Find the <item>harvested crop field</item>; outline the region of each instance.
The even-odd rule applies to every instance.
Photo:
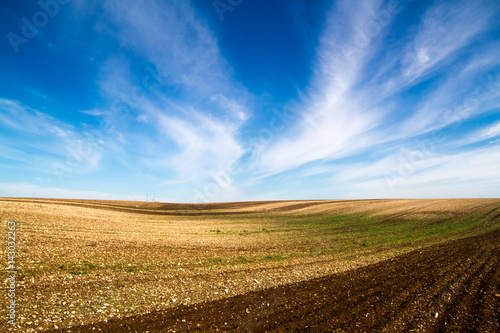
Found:
[[[453,241],[433,246],[360,268],[311,280],[250,293],[226,299],[133,317],[77,327],[71,332],[88,332],[94,330],[105,332],[163,332],[167,330],[178,332],[202,331],[279,332],[359,331],[368,332],[423,332],[438,331],[498,332],[500,328],[500,275],[498,271],[500,255],[500,232],[496,231],[486,235]]]
[[[0,331],[54,331],[69,332],[104,331],[110,332],[219,331],[259,332],[264,331],[459,331],[466,328],[472,331],[495,332],[499,330],[500,304],[499,275],[500,199],[299,201],[259,202],[196,205],[78,200],[16,199],[0,199],[2,225],[15,220],[17,241],[17,328],[12,328],[5,320],[0,323]]]

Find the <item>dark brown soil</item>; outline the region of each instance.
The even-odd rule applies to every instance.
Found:
[[[62,330],[58,332],[206,332],[225,331],[248,332],[447,332],[500,332],[500,230],[488,234],[449,242],[414,251],[404,255],[358,269],[291,285],[264,290],[222,300],[171,309],[133,317],[118,319]]]

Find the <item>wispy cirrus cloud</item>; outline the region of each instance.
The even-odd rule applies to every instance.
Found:
[[[488,147],[460,152],[438,153],[430,155],[419,163],[408,165],[406,161],[401,162],[401,152],[395,152],[379,161],[357,165],[356,168],[365,172],[342,171],[332,180],[332,184],[347,189],[344,193],[344,198],[357,197],[363,191],[362,197],[368,198],[372,197],[399,198],[418,198],[433,197],[432,192],[437,197],[462,197],[495,196],[496,190],[500,184],[500,171],[496,167],[500,162],[500,145],[496,144]],[[396,179],[387,178],[388,174],[397,173],[402,166],[407,174]],[[439,191],[431,190],[439,185]],[[465,187],[470,190],[464,192]]]
[[[2,126],[16,130],[39,135],[49,133],[61,138],[67,138],[70,131],[68,126],[63,124],[55,118],[36,110],[21,104],[19,101],[3,99],[0,99],[0,123]],[[23,121],[19,121],[21,118]]]
[[[378,72],[371,84],[377,85],[375,98],[383,101],[395,96],[414,94],[420,98],[396,108],[397,112],[406,114],[393,129],[390,139],[399,139],[414,136],[447,126],[454,122],[462,121],[473,115],[488,111],[495,107],[499,96],[498,85],[498,76],[495,69],[499,63],[495,54],[500,50],[498,41],[485,37],[495,25],[495,16],[498,11],[497,5],[489,1],[474,3],[462,1],[452,3],[443,1],[438,1],[430,6],[422,15],[412,34],[400,41],[383,61],[390,65],[381,66],[384,72]],[[431,85],[432,89],[419,89],[420,84]]]
[[[477,130],[476,130],[464,137],[465,138],[459,142],[465,144],[475,143],[486,140],[494,139],[500,136],[500,120],[490,125],[485,126]]]
[[[128,156],[135,156],[148,168],[153,171],[164,170],[164,180],[175,177],[187,180],[206,177],[214,169],[233,164],[242,155],[243,149],[237,138],[240,128],[250,116],[249,103],[250,95],[243,86],[232,78],[232,70],[221,54],[215,37],[206,24],[198,18],[189,1],[153,2],[147,6],[131,1],[106,1],[103,6],[105,13],[105,23],[99,29],[117,39],[123,47],[124,52],[130,51],[143,58],[158,75],[159,87],[146,92],[145,98],[133,100],[134,87],[141,85],[141,78],[137,79],[132,74],[130,61],[120,54],[108,59],[102,69],[99,84],[102,94],[108,101],[108,109],[91,110],[87,113],[105,117],[113,124],[116,150],[125,150]],[[109,106],[117,101],[123,101],[132,111],[125,115],[114,112]],[[141,148],[136,144],[141,141]]]
[[[350,57],[346,59],[346,50],[356,44],[355,39],[359,37],[359,29],[363,29],[365,22],[371,18],[370,14],[379,7],[380,2],[365,2],[359,6],[345,1],[340,1],[333,9],[320,42],[314,76],[311,80],[311,85],[305,95],[304,99],[295,107],[300,119],[285,133],[286,137],[278,139],[263,150],[259,168],[266,174],[273,174],[298,167],[306,163],[317,160],[334,158],[346,153],[347,148],[352,151],[366,144],[360,136],[376,126],[382,115],[371,111],[366,105],[353,94],[354,87],[361,77],[363,68],[374,49],[367,47],[350,53]],[[346,24],[338,25],[339,21]]]
[[[367,24],[372,24],[385,8],[380,2],[366,2],[361,5],[340,1],[332,10],[318,50],[315,75],[302,102],[296,108],[300,119],[284,137],[266,147],[261,157],[260,171],[266,174],[274,174],[293,169],[309,163],[331,160],[354,155],[376,145],[392,145],[396,148],[405,140],[466,120],[483,112],[488,112],[498,106],[499,96],[497,76],[488,77],[497,62],[492,60],[498,48],[495,41],[481,43],[482,53],[471,53],[468,47],[489,30],[494,23],[495,5],[487,1],[479,5],[464,1],[452,4],[444,1],[435,2],[424,11],[411,34],[384,49],[381,46],[394,26],[401,23],[395,13],[385,27],[380,26],[380,32],[371,38],[363,37],[367,40],[362,47],[353,48]],[[381,158],[380,165],[391,164],[391,158]],[[434,89],[418,88],[421,83],[431,84]],[[412,98],[412,94],[417,94],[419,99]]]
[[[80,131],[75,129],[73,125],[67,124],[44,113],[12,100],[0,99],[0,125],[2,141],[7,141],[8,135],[18,139],[9,146],[1,149],[1,157],[17,162],[21,168],[29,168],[35,165],[35,169],[41,172],[52,174],[56,173],[55,164],[66,167],[66,173],[88,173],[97,167],[101,158],[100,150],[96,147],[94,142],[89,142],[86,130]]]
[[[147,113],[147,119],[160,135],[168,136],[175,145],[175,153],[160,157],[155,162],[160,166],[170,168],[176,171],[179,177],[185,179],[198,177],[202,171],[206,174],[218,168],[226,167],[237,161],[242,154],[242,147],[237,139],[239,123],[229,122],[225,123],[221,120],[208,116],[202,112],[188,107],[183,113],[187,115],[186,119],[170,115],[162,110],[152,106],[145,106],[144,109]]]
[[[500,44],[499,39],[500,5],[495,1],[364,1],[304,2],[298,15],[264,3],[243,5],[222,23],[211,7],[195,1],[150,1],[146,5],[132,0],[74,1],[60,13],[52,29],[46,29],[42,41],[29,43],[33,52],[20,57],[1,56],[6,75],[16,77],[3,85],[0,103],[0,140],[0,163],[4,184],[12,180],[13,186],[3,188],[14,193],[15,185],[41,181],[42,187],[19,186],[26,193],[58,193],[69,196],[102,194],[87,192],[59,192],[54,173],[75,175],[65,184],[76,189],[99,189],[105,198],[109,183],[115,193],[150,193],[154,187],[179,201],[257,199],[301,198],[423,196],[443,188],[442,197],[473,188],[485,187],[484,193],[495,193],[488,184],[498,184],[497,168],[500,104]],[[421,140],[432,143],[432,150],[418,147]],[[29,7],[20,4],[11,8],[15,13]],[[298,92],[282,81],[292,79]],[[44,66],[29,66],[33,57]],[[408,162],[409,157],[420,156],[418,163]],[[5,26],[10,29],[20,22],[10,21]]]
[[[404,87],[421,79],[435,70],[439,69],[439,65],[447,65],[454,61],[458,51],[473,42],[475,37],[488,29],[494,16],[491,7],[496,6],[490,1],[482,1],[474,2],[464,1],[454,2],[440,1],[428,9],[423,15],[414,38],[406,47],[402,60],[402,76],[395,85],[399,87]]]
[[[134,1],[106,1],[103,6],[106,12],[107,23],[111,25],[109,29],[115,32],[118,39],[124,47],[132,48],[136,54],[141,55],[149,61],[157,66],[159,71],[169,76],[173,83],[187,89],[193,89],[201,93],[210,94],[231,83],[228,77],[230,70],[229,66],[221,57],[216,38],[202,21],[197,17],[189,1],[152,2],[147,7]]]

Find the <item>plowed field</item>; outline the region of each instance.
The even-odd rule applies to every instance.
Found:
[[[206,332],[225,331],[258,332],[320,332],[324,331],[363,332],[500,332],[500,232],[496,231],[483,236],[467,238],[429,247],[361,268],[290,285],[254,292],[231,298],[133,317],[73,328],[70,332],[89,332],[93,330],[105,332],[184,332],[197,331]]]
[[[8,324],[4,305],[0,331],[25,332],[186,332],[190,331],[285,332],[500,332],[500,199],[297,201],[229,203],[198,205],[131,202],[0,198],[2,226],[14,220],[16,227],[16,325]],[[2,243],[7,243],[7,228],[3,228]],[[7,248],[3,246],[0,254],[6,259]],[[0,291],[7,295],[7,284],[3,284]]]

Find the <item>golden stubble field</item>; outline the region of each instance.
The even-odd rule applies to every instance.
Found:
[[[3,244],[7,243],[7,222],[16,221],[16,258],[17,276],[16,299],[17,308],[16,327],[8,324],[4,305],[0,331],[39,331],[73,326],[162,309],[228,297],[259,289],[301,281],[363,266],[422,247],[452,239],[481,234],[499,228],[500,199],[300,201],[262,202],[198,205],[184,205],[132,202],[0,198]],[[7,266],[7,246],[2,246],[1,252]],[[2,294],[7,295],[7,280],[2,286]]]

